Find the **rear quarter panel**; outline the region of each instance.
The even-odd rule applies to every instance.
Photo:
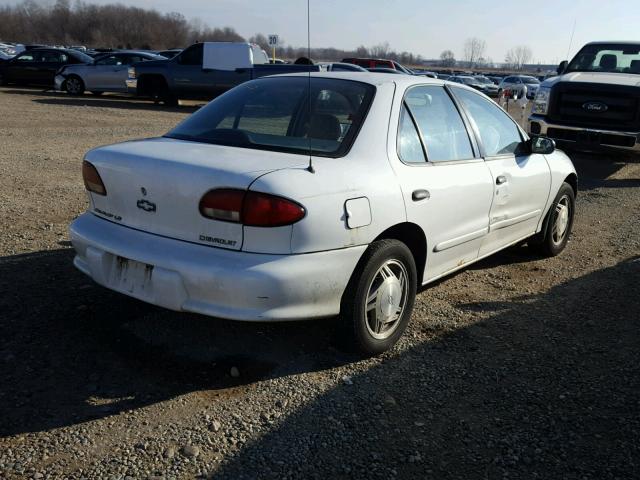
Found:
[[[400,186],[387,158],[386,145],[390,111],[394,93],[394,84],[385,82],[378,89],[364,124],[349,153],[344,157],[335,159],[320,157],[312,158],[315,174],[304,168],[278,170],[261,177],[252,184],[251,189],[281,195],[292,199],[303,205],[307,212],[306,217],[293,225],[290,234],[290,253],[304,253],[343,248],[368,244],[387,228],[407,220]],[[371,223],[355,228],[348,228],[345,207],[346,201],[362,197],[368,198],[371,211]],[[250,241],[251,233],[245,232],[245,242]]]

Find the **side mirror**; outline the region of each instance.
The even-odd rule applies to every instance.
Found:
[[[566,70],[568,65],[568,61],[564,60],[559,65],[556,70],[558,75],[562,75],[565,71]]]
[[[556,145],[554,140],[550,138],[541,136],[535,136],[530,139],[531,145],[531,153],[535,154],[539,154],[548,155],[555,151]]]

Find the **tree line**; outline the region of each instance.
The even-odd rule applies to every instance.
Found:
[[[0,41],[11,41],[25,43],[40,43],[50,45],[84,45],[89,47],[154,49],[181,48],[199,41],[248,41],[259,45],[270,54],[267,37],[261,32],[246,39],[230,26],[212,28],[198,19],[188,19],[179,13],[161,13],[156,10],[116,4],[97,5],[81,1],[57,0],[51,4],[29,0],[25,0],[15,5],[0,6]],[[330,48],[312,48],[281,45],[276,53],[281,58],[294,59],[304,56],[327,61],[338,61],[347,57],[367,57],[392,59],[407,65],[417,65],[423,63],[423,58],[411,52],[393,50],[387,42],[368,47],[362,45],[353,50]],[[465,40],[462,59],[465,66],[473,67],[492,65],[493,60],[485,57],[486,41],[476,38]],[[524,46],[511,48],[506,54],[505,61],[510,67],[519,70],[532,59],[531,48]],[[452,50],[445,50],[440,57],[441,66],[453,67],[459,64]]]
[[[71,4],[70,0],[58,0],[53,4],[44,4],[31,0],[27,0],[15,5],[0,6],[0,40],[27,43],[39,43],[51,45],[85,45],[91,47],[161,49],[185,46],[198,40],[225,41],[240,41],[244,39],[232,28],[210,28],[198,21],[189,21],[179,13],[162,14],[155,10],[146,9],[118,4],[96,5],[78,1]]]
[[[481,39],[473,37],[466,40],[464,44],[463,55],[463,59],[464,66],[471,67],[493,66],[493,59],[485,57],[486,47],[486,42]],[[508,68],[516,70],[522,70],[526,64],[532,61],[533,55],[531,48],[525,45],[521,45],[510,49],[506,52],[504,62]],[[459,64],[455,57],[454,51],[449,50],[444,50],[440,56],[440,62],[443,67],[453,67]]]
[[[115,4],[97,5],[81,1],[57,0],[52,5],[32,0],[26,0],[15,5],[0,6],[0,41],[72,46],[79,45],[95,48],[122,48],[155,49],[181,48],[199,41],[247,41],[258,44],[270,54],[267,37],[261,32],[246,39],[230,26],[212,28],[198,19],[189,20],[179,13],[161,13],[156,10]],[[285,45],[278,48],[277,56],[288,59],[294,59],[311,54],[311,58],[334,61],[353,56],[368,56],[390,58],[406,64],[415,64],[422,61],[421,57],[410,52],[397,52],[391,49],[387,43],[369,47],[361,46],[354,50],[331,48],[311,48]]]

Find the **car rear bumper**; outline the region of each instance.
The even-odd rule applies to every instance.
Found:
[[[341,297],[352,273],[366,246],[361,246],[314,253],[293,255],[279,255],[259,254],[215,248],[167,238],[125,227],[97,217],[86,212],[70,225],[71,240],[76,251],[75,266],[103,286],[149,303],[178,311],[186,311],[235,320],[264,321],[309,319],[334,316],[339,313]]]
[[[640,132],[628,132],[611,130],[595,129],[550,123],[544,116],[536,115],[531,115],[528,120],[528,131],[530,134],[547,136],[554,139],[557,143],[588,150],[600,150],[604,149],[609,150],[620,150],[636,152],[640,152]]]

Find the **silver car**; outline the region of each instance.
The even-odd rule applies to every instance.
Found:
[[[515,92],[519,98],[521,98],[526,95],[527,99],[534,99],[540,84],[539,80],[531,76],[523,75],[513,75],[504,78],[499,86],[498,94],[501,95],[504,90],[510,90],[512,96]]]
[[[80,95],[87,91],[96,94],[100,94],[104,92],[127,92],[126,80],[128,76],[128,67],[134,63],[151,60],[164,60],[165,57],[149,52],[139,51],[119,51],[97,57],[93,63],[80,65],[69,65],[62,68],[56,73],[55,82],[56,90],[65,91],[72,95]]]

